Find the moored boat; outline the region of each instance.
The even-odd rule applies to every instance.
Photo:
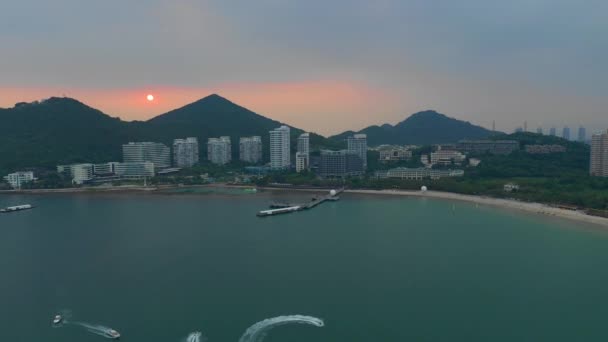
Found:
[[[26,210],[34,208],[33,206],[29,204],[24,204],[26,205],[21,205],[8,207],[0,209],[0,213],[9,213],[19,211]]]

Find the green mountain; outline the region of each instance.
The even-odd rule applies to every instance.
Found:
[[[464,139],[480,139],[490,137],[494,133],[482,127],[474,125],[468,122],[455,119],[431,110],[416,113],[412,115],[405,120],[395,125],[386,124],[381,126],[370,126],[358,132],[349,131],[328,138],[333,141],[343,141],[346,137],[355,133],[362,133],[367,134],[369,146],[374,146],[384,144],[389,144],[402,145],[411,144],[422,145],[444,143],[452,143]]]
[[[68,98],[51,98],[43,101],[30,103],[20,103],[9,109],[0,109],[0,170],[2,174],[22,168],[41,167],[52,167],[62,163],[120,161],[122,157],[121,145],[130,141],[153,141],[162,142],[170,146],[174,138],[193,136],[199,139],[202,159],[207,155],[205,145],[208,138],[227,135],[232,137],[234,157],[238,157],[238,140],[239,136],[260,135],[265,143],[264,151],[267,155],[268,131],[281,125],[281,123],[267,118],[235,104],[217,95],[212,95],[195,102],[144,122],[139,121],[127,122],[107,115],[76,100]],[[325,143],[325,138],[314,134],[310,139],[313,146]],[[302,130],[293,128],[291,137],[295,140]]]

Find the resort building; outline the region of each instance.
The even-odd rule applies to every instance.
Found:
[[[115,174],[120,177],[123,178],[140,179],[138,178],[155,177],[155,167],[153,163],[149,162],[142,162],[140,163],[116,163],[115,168]]]
[[[87,163],[82,164],[62,165],[57,166],[57,172],[68,176],[72,178],[72,183],[80,185],[93,179],[93,174],[94,168],[93,164]]]
[[[11,173],[4,177],[4,180],[8,183],[15,189],[20,189],[23,184],[37,180],[35,179],[33,171],[18,171],[20,172]]]
[[[208,159],[211,163],[220,165],[224,165],[232,161],[232,153],[231,140],[229,136],[223,136],[219,138],[209,138],[207,145],[207,153]]]
[[[290,154],[291,156],[290,145],[290,128],[284,125],[269,132],[270,136],[270,165],[272,169],[288,169],[291,165],[291,161]]]
[[[396,161],[403,161],[408,160],[412,158],[412,151],[404,147],[396,146],[384,147],[379,149],[379,161],[383,162]]]
[[[520,146],[518,141],[514,140],[461,140],[457,145],[457,150],[464,153],[479,154],[483,154],[487,153],[494,154],[509,154],[515,151],[519,150]]]
[[[442,149],[431,153],[431,165],[450,165],[453,163],[459,165],[466,160],[466,156],[459,151],[451,150],[446,150]]]
[[[394,179],[419,180],[430,178],[431,179],[437,179],[449,177],[460,177],[464,176],[464,170],[440,170],[425,168],[396,168],[385,171],[377,171],[374,176],[379,179],[393,178]]]
[[[566,147],[561,145],[557,145],[555,144],[553,145],[526,145],[525,148],[526,153],[533,154],[540,154],[561,153],[566,152]]]
[[[130,142],[122,146],[123,152],[123,163],[136,163],[149,162],[153,163],[156,169],[162,169],[171,167],[170,154],[170,148],[161,143],[149,142]]]
[[[350,176],[359,176],[364,174],[363,162],[358,154],[352,151],[346,150],[335,151],[325,150],[321,151],[319,170],[319,176],[326,178],[342,178]]]
[[[181,168],[187,168],[193,166],[199,162],[199,148],[198,139],[194,137],[189,137],[185,139],[175,139],[173,143],[173,154],[174,166]]]
[[[250,137],[241,137],[239,141],[239,156],[240,160],[246,162],[256,164],[262,162],[262,141],[260,136],[254,136]]]

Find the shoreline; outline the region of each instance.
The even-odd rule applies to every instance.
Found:
[[[571,210],[553,207],[545,204],[532,202],[523,202],[515,200],[503,199],[445,192],[435,191],[431,191],[423,192],[419,191],[397,190],[365,190],[350,189],[343,191],[346,193],[374,195],[397,196],[441,199],[459,201],[500,208],[516,210],[538,215],[556,218],[562,218],[567,220],[608,227],[608,218],[589,215],[581,211]]]
[[[520,211],[543,216],[566,219],[572,221],[608,227],[608,218],[597,216],[589,215],[581,211],[571,210],[554,207],[545,204],[532,202],[523,202],[515,200],[494,198],[482,196],[468,195],[437,191],[428,191],[424,192],[412,190],[381,190],[347,189],[343,193],[383,196],[394,196],[428,198],[459,201],[494,207]],[[82,188],[47,189],[37,189],[14,191],[15,190],[0,191],[0,195],[56,194],[67,194],[71,193],[80,194],[113,193],[157,193],[162,190],[185,188],[219,188],[223,187],[232,188],[250,188],[255,186],[249,185],[211,184],[204,185],[182,186],[169,186],[149,187],[129,185],[116,187]],[[257,189],[271,191],[314,192],[323,192],[332,190],[328,188],[302,187],[283,187],[261,186]]]

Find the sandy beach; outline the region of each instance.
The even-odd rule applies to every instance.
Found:
[[[484,205],[510,209],[519,210],[531,213],[549,216],[608,227],[608,218],[588,215],[581,211],[577,211],[558,208],[539,203],[531,203],[512,200],[466,195],[445,192],[431,191],[424,192],[420,191],[392,190],[345,190],[345,193],[368,194],[373,195],[404,196],[421,197],[452,200],[462,201]]]

